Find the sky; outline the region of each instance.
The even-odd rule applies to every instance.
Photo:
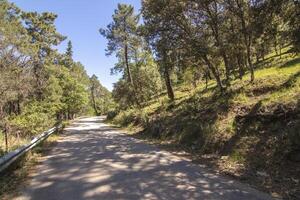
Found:
[[[113,83],[119,79],[120,75],[110,75],[110,71],[117,59],[114,56],[106,57],[105,52],[107,41],[99,33],[99,28],[105,28],[112,20],[112,15],[117,6],[118,3],[125,3],[133,5],[137,12],[141,6],[141,0],[10,0],[20,8],[25,11],[50,12],[56,13],[59,16],[56,20],[56,24],[58,32],[68,37],[58,48],[60,52],[65,52],[67,41],[71,39],[73,46],[73,59],[82,63],[90,76],[95,74],[103,85],[110,90],[112,90]]]

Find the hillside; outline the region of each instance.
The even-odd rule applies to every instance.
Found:
[[[299,198],[300,150],[299,119],[300,111],[300,57],[289,53],[287,47],[281,56],[273,54],[268,55],[264,62],[257,63],[255,73],[256,79],[253,83],[249,83],[249,74],[245,75],[242,80],[238,79],[233,81],[231,85],[223,96],[215,89],[216,85],[215,81],[210,81],[206,89],[203,81],[194,89],[189,85],[184,84],[176,86],[175,93],[175,101],[170,103],[166,94],[154,99],[140,109],[129,109],[121,112],[110,121],[115,124],[127,128],[136,137],[147,139],[168,149],[177,151],[184,150],[198,162],[206,163],[215,169],[257,186],[271,193],[275,196],[282,196],[288,198]]]
[[[281,199],[300,200],[300,1],[291,0],[132,0],[130,4],[119,1],[81,1],[63,4],[47,1],[25,3],[21,1],[1,0],[0,5],[0,154],[4,159],[0,163],[0,172],[6,175],[0,181],[0,199],[13,199],[5,195],[15,193],[28,178],[37,183],[25,186],[31,190],[28,196],[33,199],[115,199],[236,199],[271,199],[270,195]],[[44,142],[35,138],[42,134],[41,140],[55,131],[62,135],[55,135]],[[36,165],[37,177],[28,177]],[[41,163],[44,167],[39,169],[36,163]],[[118,132],[123,128],[128,135]],[[199,165],[191,165],[191,160]]]

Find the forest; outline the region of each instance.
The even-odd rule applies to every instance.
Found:
[[[13,4],[6,1],[0,1],[0,92],[1,96],[0,101],[0,155],[27,143],[34,136],[64,120],[72,119],[77,116],[86,115],[103,114],[112,106],[111,95],[109,91],[101,85],[96,75],[89,77],[86,72],[83,65],[79,62],[75,62],[72,57],[73,52],[72,47],[72,42],[68,41],[67,50],[63,53],[59,53],[56,47],[68,38],[57,32],[55,25],[56,14],[47,12],[43,13],[31,12],[26,12],[21,10]]]
[[[136,14],[132,6],[120,3],[112,17],[114,21],[104,29],[100,29],[100,33],[108,39],[107,55],[116,55],[118,62],[112,70],[112,74],[121,73],[123,78],[115,84],[113,93],[115,101],[122,107],[139,107],[166,89],[169,100],[174,101],[175,97],[173,87],[186,81],[196,88],[200,81],[206,81],[206,88],[210,79],[216,83],[216,88],[221,94],[225,94],[236,79],[242,80],[249,73],[251,83],[255,82],[255,69],[262,66],[269,54],[275,52],[276,56],[293,52],[296,56],[299,51],[299,6],[297,1],[279,1],[257,0],[253,1],[235,0],[175,1],[146,0],[142,2],[142,9],[140,14]]]
[[[107,56],[115,55],[119,60],[112,69],[112,74],[121,74],[122,78],[115,84],[112,94],[116,107],[108,112],[108,121],[121,127],[125,127],[135,137],[145,139],[168,148],[189,152],[192,157],[224,173],[261,187],[266,191],[288,198],[296,198],[299,193],[299,170],[300,150],[299,119],[300,79],[300,62],[299,58],[300,42],[300,16],[299,1],[287,0],[175,0],[142,0],[142,10],[134,10],[133,5],[119,4],[112,17],[112,22],[105,28],[100,28],[100,34],[107,39]]]
[[[1,0],[0,8],[0,156],[28,142],[34,136],[58,123],[64,122],[82,116],[107,116],[107,122],[125,130],[133,137],[151,142],[171,151],[185,151],[192,159],[205,164],[221,173],[245,182],[273,195],[287,199],[296,199],[300,197],[299,185],[300,175],[300,53],[300,3],[296,0],[142,0],[142,8],[138,11],[132,5],[120,3],[112,14],[111,22],[105,27],[99,27],[99,37],[107,39],[106,56],[117,57],[117,61],[111,69],[111,74],[120,76],[119,80],[114,84],[111,92],[102,85],[96,75],[89,76],[81,62],[74,61],[72,42],[58,32],[55,25],[56,14],[49,12],[40,13],[23,11],[11,2]],[[56,48],[64,41],[69,41],[65,53],[60,53]]]

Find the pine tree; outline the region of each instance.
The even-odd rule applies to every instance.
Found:
[[[130,64],[131,60],[133,59],[135,55],[136,33],[138,25],[139,20],[138,16],[134,14],[134,7],[130,5],[122,4],[118,4],[118,8],[115,11],[113,18],[113,22],[108,25],[106,29],[100,29],[100,33],[108,40],[107,50],[107,55],[115,54],[118,58],[118,62],[112,70],[114,72],[121,72],[127,81],[128,85],[132,88],[133,94],[135,98],[135,103],[139,104],[137,97],[137,93],[136,89],[132,75]]]
[[[67,68],[71,68],[74,62],[73,59],[73,49],[72,42],[69,40],[68,42],[66,51],[63,59],[63,63]]]
[[[67,57],[70,57],[68,58],[73,59],[73,46],[71,41],[69,39],[67,46],[66,53],[65,53]]]

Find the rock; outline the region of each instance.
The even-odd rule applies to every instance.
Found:
[[[229,157],[230,156],[221,156],[221,160],[227,160]]]
[[[279,194],[275,192],[272,192],[271,194],[273,198],[278,198],[278,199],[283,197]]]
[[[261,171],[257,171],[256,174],[260,176],[266,177],[270,176],[265,172]]]

